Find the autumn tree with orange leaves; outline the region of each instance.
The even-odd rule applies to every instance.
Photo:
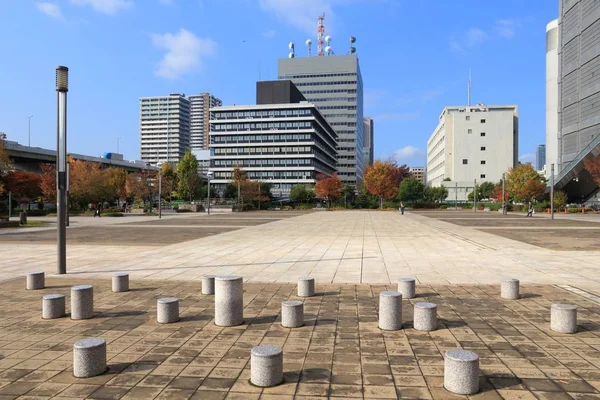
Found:
[[[530,202],[543,196],[546,190],[545,178],[540,175],[533,167],[530,163],[526,164],[521,164],[509,170],[506,177],[506,190],[514,201],[526,203]]]
[[[406,165],[398,166],[396,162],[392,160],[385,161],[377,160],[374,163],[366,168],[363,174],[363,182],[370,193],[379,198],[380,208],[383,208],[383,204],[384,200],[388,200],[394,198],[398,195],[399,186],[403,179],[411,175],[410,174]]]
[[[11,192],[16,200],[21,204],[28,204],[32,201],[37,199],[41,196],[40,183],[41,179],[39,173],[24,171],[12,171],[4,177],[5,186],[5,190]]]
[[[54,166],[50,164],[41,164],[41,173],[39,174],[40,180],[40,185],[41,195],[44,201],[51,203],[56,203],[56,171]]]
[[[335,172],[331,177],[321,174],[317,176],[318,181],[315,186],[315,192],[317,196],[327,201],[328,201],[328,207],[331,208],[331,201],[341,194],[342,188],[342,182]]]
[[[599,155],[589,159],[585,159],[584,162],[584,166],[585,168],[590,174],[597,185],[600,186],[600,155]]]

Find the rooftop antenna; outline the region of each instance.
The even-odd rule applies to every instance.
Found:
[[[311,39],[307,39],[306,42],[305,42],[308,49],[308,57],[311,57],[311,49],[312,41]]]
[[[468,87],[468,105],[470,108],[471,104],[471,93],[472,89],[471,84],[471,69],[469,69]]]
[[[332,37],[328,35],[325,38],[326,45],[325,50],[325,54],[327,55],[331,55],[333,52],[333,48],[332,50],[331,43]]]
[[[324,38],[325,28],[324,23],[325,17],[325,13],[324,13],[318,18],[317,35],[318,40],[317,43],[318,47],[318,51],[317,55],[319,56],[323,56],[324,54]]]
[[[290,58],[290,59],[295,57],[295,46],[293,42],[290,42],[288,46],[290,51],[288,58]]]
[[[352,45],[356,42],[356,38],[352,36],[350,36],[350,40],[349,38],[350,44],[349,53],[347,54],[354,54],[356,52],[356,48]]]

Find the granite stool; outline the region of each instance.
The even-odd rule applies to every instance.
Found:
[[[180,320],[179,313],[179,299],[175,298],[162,298],[157,300],[157,322],[163,324],[178,322]]]
[[[48,295],[44,295],[42,299],[42,319],[53,319],[60,318],[65,316],[65,294],[50,294]]]
[[[79,285],[71,287],[71,319],[78,320],[89,319],[93,317],[93,286],[89,285]]]
[[[415,279],[413,278],[401,278],[398,282],[398,292],[400,292],[401,293],[403,298],[410,299],[414,298],[416,290],[415,289]]]
[[[87,338],[75,342],[73,346],[73,375],[78,378],[85,378],[99,375],[105,372],[107,368],[106,343],[104,339],[98,338]]]
[[[501,298],[511,300],[516,300],[520,298],[520,284],[519,279],[509,278],[501,281]]]
[[[300,297],[311,297],[315,295],[315,282],[314,278],[308,277],[302,277],[298,279],[297,290],[297,295]]]
[[[302,301],[283,301],[282,304],[282,316],[281,323],[283,327],[290,328],[295,328],[300,327],[304,325],[303,317],[304,309]]]
[[[215,277],[215,324],[219,326],[235,326],[243,324],[243,279],[241,276],[227,275],[225,276],[219,276]]]
[[[450,392],[463,395],[474,394],[479,391],[479,357],[476,353],[466,350],[453,350],[445,352],[444,371],[444,387]]]
[[[129,291],[129,274],[127,273],[117,273],[112,276],[112,292],[125,292]]]
[[[202,284],[201,293],[205,295],[214,295],[215,293],[215,275],[206,275],[202,277]]]
[[[271,345],[262,345],[254,347],[251,351],[251,383],[260,387],[269,387],[277,385],[283,382],[283,352],[281,348]]]
[[[27,274],[27,280],[26,289],[29,290],[35,290],[44,289],[45,287],[45,273],[43,272],[31,272]]]
[[[551,329],[556,332],[568,334],[577,333],[577,306],[570,304],[552,304],[551,309]]]
[[[380,293],[379,308],[379,328],[383,330],[398,330],[402,328],[402,294],[394,291],[384,291]]]
[[[413,325],[414,329],[421,331],[433,331],[437,329],[438,322],[437,319],[437,305],[433,303],[423,302],[417,302],[414,306],[414,312]]]

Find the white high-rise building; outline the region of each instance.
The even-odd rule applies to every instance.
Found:
[[[140,160],[153,164],[160,162],[177,163],[184,155],[186,151],[190,146],[190,101],[182,94],[172,94],[168,96],[152,97],[143,97],[139,99],[140,103]]]
[[[546,142],[545,153],[546,177],[550,177],[551,165],[555,163],[555,175],[558,171],[558,125],[559,121],[558,106],[558,85],[559,63],[558,47],[559,31],[558,18],[547,24],[546,31]]]
[[[217,107],[222,105],[222,101],[209,93],[202,93],[198,95],[187,96],[190,102],[190,147],[193,149],[208,149],[210,128],[209,119],[209,112],[210,108]]]
[[[478,183],[487,181],[496,183],[500,181],[504,172],[518,164],[518,111],[516,105],[488,106],[479,104],[474,106],[445,107],[442,112],[437,126],[427,143],[427,163],[426,178],[428,186],[447,186],[450,192],[449,199],[465,200],[468,192],[472,191],[475,179]],[[456,197],[451,188],[460,188],[460,192]]]

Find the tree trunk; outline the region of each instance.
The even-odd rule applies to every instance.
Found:
[[[380,196],[380,209],[383,209],[383,196]]]

